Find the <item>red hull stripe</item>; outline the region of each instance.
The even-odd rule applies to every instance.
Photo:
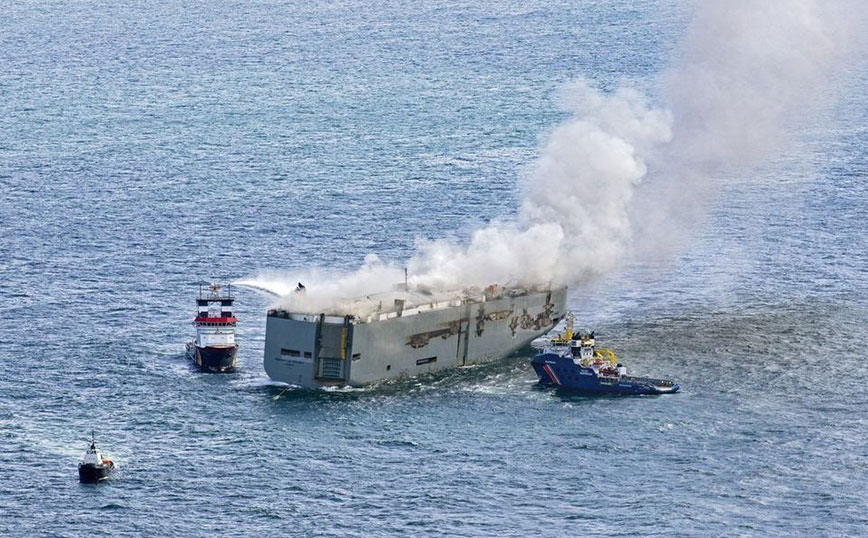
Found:
[[[223,323],[232,323],[237,322],[237,318],[233,316],[234,317],[196,317],[193,322],[200,322]]]
[[[551,368],[548,364],[543,364],[543,368],[550,377],[553,383],[557,385],[561,385],[560,384],[559,380]]]

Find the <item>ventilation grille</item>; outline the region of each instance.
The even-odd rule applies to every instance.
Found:
[[[343,379],[343,360],[336,358],[319,358],[319,368],[318,377],[326,379]]]

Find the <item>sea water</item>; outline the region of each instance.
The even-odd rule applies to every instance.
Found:
[[[269,381],[261,365],[268,297],[237,288],[239,371],[229,375],[199,374],[184,359],[198,282],[315,266],[353,270],[369,252],[399,263],[413,254],[417,238],[466,238],[475,225],[516,213],[522,180],[546,133],[564,119],[554,99],[562,84],[583,76],[607,91],[624,84],[652,90],[674,55],[691,13],[676,1],[482,2],[158,2],[0,2],[0,365],[0,536],[160,535],[293,536],[842,536],[868,533],[868,446],[866,349],[868,345],[868,190],[866,93],[842,87],[842,98],[765,166],[726,183],[687,244],[658,263],[629,262],[606,278],[573,290],[569,302],[583,328],[596,329],[599,343],[615,350],[633,374],[676,378],[682,392],[664,397],[592,398],[537,388],[529,350],[501,362],[357,390],[299,391]],[[76,464],[92,431],[119,468],[109,481],[94,487],[77,483]],[[856,71],[850,84],[864,89],[865,71]]]

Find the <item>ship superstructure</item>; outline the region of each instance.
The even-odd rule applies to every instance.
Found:
[[[410,290],[405,285],[393,291],[365,296],[345,303],[339,309],[321,313],[296,312],[283,308],[271,309],[267,316],[264,367],[271,379],[309,388],[336,385],[360,386],[388,379],[433,372],[447,368],[485,362],[502,358],[527,345],[530,341],[553,328],[566,313],[566,287],[533,289],[515,287],[505,288],[493,285],[485,289],[471,288],[450,293],[433,293],[422,289]]]
[[[213,284],[207,286],[200,284],[197,302],[197,315],[193,321],[196,331],[196,336],[195,340],[188,342],[186,348],[188,357],[203,371],[226,372],[234,370],[236,363],[237,352],[238,346],[235,339],[235,329],[237,320],[233,313],[233,305],[234,299],[231,293],[231,285],[227,285],[227,294],[221,294],[221,285]]]

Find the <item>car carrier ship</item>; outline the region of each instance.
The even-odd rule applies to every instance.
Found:
[[[264,354],[264,369],[273,380],[308,388],[328,386],[360,386],[404,376],[410,376],[500,359],[526,346],[534,339],[552,329],[566,315],[566,287],[529,288],[489,286],[486,290],[471,288],[451,293],[433,293],[420,288],[412,290],[403,285],[393,291],[370,295],[349,301],[332,311],[316,313],[291,311],[281,308],[268,310]],[[302,285],[296,293],[305,293]]]

